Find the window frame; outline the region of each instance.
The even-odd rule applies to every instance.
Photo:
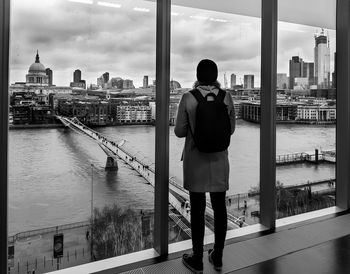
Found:
[[[278,0],[262,0],[261,39],[261,87],[260,91],[261,105],[260,138],[260,223],[269,230],[274,230],[276,225],[276,189],[275,185],[276,181],[276,100],[277,64],[277,35],[278,13]]]
[[[9,46],[10,24],[10,0],[0,1],[0,42],[1,40],[0,48],[0,84],[0,248],[0,273],[7,273],[7,257],[8,225],[7,226],[8,218],[8,141],[9,100],[8,92],[9,80]]]
[[[350,1],[346,0],[337,0],[336,15],[336,88],[337,95],[336,122],[336,206],[345,211],[349,211],[350,203],[350,171],[349,167],[350,159],[350,146],[349,142],[350,136],[350,81],[348,77],[350,73]]]
[[[156,29],[156,115],[155,141],[156,145],[155,154],[155,199],[154,238],[154,248],[161,257],[166,257],[168,253],[168,239],[169,197],[169,121],[170,83],[170,48],[171,0],[157,0],[156,7],[157,12],[156,17],[157,26]]]
[[[109,264],[104,261],[90,263],[90,265],[102,264],[100,273],[111,273],[121,267],[125,270],[165,260],[169,254],[168,236],[169,146],[169,129],[168,118],[169,114],[170,54],[170,48],[171,0],[157,0],[157,14],[156,77],[157,81],[156,100],[157,107],[156,118],[156,144],[155,211],[154,249],[139,252],[140,256],[135,259],[135,253],[111,259]],[[276,134],[275,111],[276,106],[277,44],[278,0],[262,0],[261,27],[261,115],[260,142],[260,174],[261,188],[260,207],[261,215],[260,224],[255,226],[255,230],[247,227],[246,232],[228,232],[228,240],[249,234],[259,237],[259,231],[274,231],[276,227],[276,213],[275,190],[276,172],[275,168],[276,144]],[[347,77],[350,73],[350,0],[336,0],[336,50],[337,94],[336,153],[337,157],[336,168],[337,185],[336,190],[336,206],[328,210],[319,211],[327,215],[333,215],[338,212],[349,212],[350,204],[350,170],[348,166],[350,162],[350,100],[350,81]],[[0,225],[0,273],[7,273],[8,173],[8,135],[9,97],[8,91],[9,81],[10,0],[2,0],[0,4],[0,35],[1,39],[0,50],[0,64],[1,68],[0,81]],[[307,216],[308,220],[321,217],[317,212],[299,217],[295,216],[278,220],[277,225],[294,224]],[[185,244],[176,248],[176,252],[180,252],[188,248],[190,242],[185,240]],[[121,266],[116,266],[118,260]]]

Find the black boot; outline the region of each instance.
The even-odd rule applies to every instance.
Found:
[[[184,265],[194,273],[201,274],[203,273],[203,263],[202,258],[199,258],[195,256],[192,254],[184,254],[182,258],[182,261]]]
[[[222,270],[222,264],[223,266],[222,259],[222,252],[217,252],[213,250],[215,249],[209,249],[208,251],[208,255],[209,261],[214,267],[215,270],[220,271]]]

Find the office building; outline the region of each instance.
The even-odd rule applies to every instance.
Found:
[[[53,72],[50,68],[46,68],[46,74],[48,77],[48,82],[49,86],[52,86],[53,84]]]
[[[81,71],[78,69],[74,71],[73,76],[73,82],[75,83],[79,83],[81,79]]]
[[[143,79],[143,88],[147,88],[148,86],[148,76],[144,76]]]
[[[236,85],[236,75],[232,73],[231,76],[231,85],[230,86],[232,90]]]
[[[298,107],[296,120],[306,121],[335,121],[336,119],[336,107],[334,106],[320,105],[300,105]]]
[[[73,82],[70,83],[70,86],[71,88],[86,89],[86,81],[81,79],[82,75],[81,71],[78,69],[74,71],[73,76]]]
[[[107,88],[109,87],[108,84],[110,80],[109,78],[110,76],[109,77],[109,72],[106,72],[101,75],[101,76],[97,78],[97,86],[103,88]]]
[[[303,75],[303,69],[304,65],[303,59],[298,56],[293,56],[291,60],[289,62],[289,88],[292,89],[294,88],[295,78],[298,77],[302,77]]]
[[[305,77],[295,77],[294,80],[294,85],[293,89],[296,90],[305,90],[309,88],[309,78]]]
[[[288,87],[288,78],[286,73],[277,73],[277,83],[276,85],[278,89],[287,89]]]
[[[314,59],[315,67],[315,83],[318,87],[323,88],[328,88],[330,85],[330,53],[329,42],[328,38],[325,34],[323,28],[321,32],[321,33],[315,35]]]
[[[109,79],[109,72],[105,72],[102,76],[104,85],[105,84],[108,83]]]
[[[244,75],[244,89],[254,89],[254,75]]]
[[[133,80],[128,79],[124,79],[126,80],[123,80],[123,89],[131,89],[135,88],[133,84]]]
[[[314,63],[312,62],[304,62],[303,65],[302,77],[308,79],[308,86],[314,85]]]

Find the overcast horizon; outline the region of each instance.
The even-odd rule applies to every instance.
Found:
[[[73,70],[80,69],[87,84],[96,84],[96,79],[106,72],[110,72],[110,78],[117,77],[133,80],[136,88],[142,86],[143,75],[148,75],[150,84],[155,77],[155,26],[155,3],[147,1],[117,0],[100,1],[84,0],[74,0],[82,3],[73,2],[69,0],[12,0],[10,75],[10,83],[23,82],[30,66],[35,60],[36,51],[39,50],[40,61],[45,67],[53,69],[53,84],[60,86],[68,86],[73,79]],[[237,84],[240,84],[244,74],[255,74],[255,86],[260,87],[260,39],[261,31],[260,18],[172,6],[171,51],[171,78],[177,81],[184,87],[191,87],[195,79],[195,71],[197,64],[201,59],[208,58],[212,59],[219,65],[219,80],[224,86],[224,72],[230,87],[230,75],[234,72],[237,76]],[[288,23],[279,23],[277,72],[289,74],[288,64],[292,56],[299,55],[305,62],[313,62],[314,34],[322,30],[318,28]],[[334,69],[335,30],[327,30],[330,39],[331,73]]]

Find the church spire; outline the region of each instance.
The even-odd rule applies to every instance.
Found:
[[[35,58],[35,63],[40,63],[39,57],[40,59],[39,54],[37,49],[36,60]]]

